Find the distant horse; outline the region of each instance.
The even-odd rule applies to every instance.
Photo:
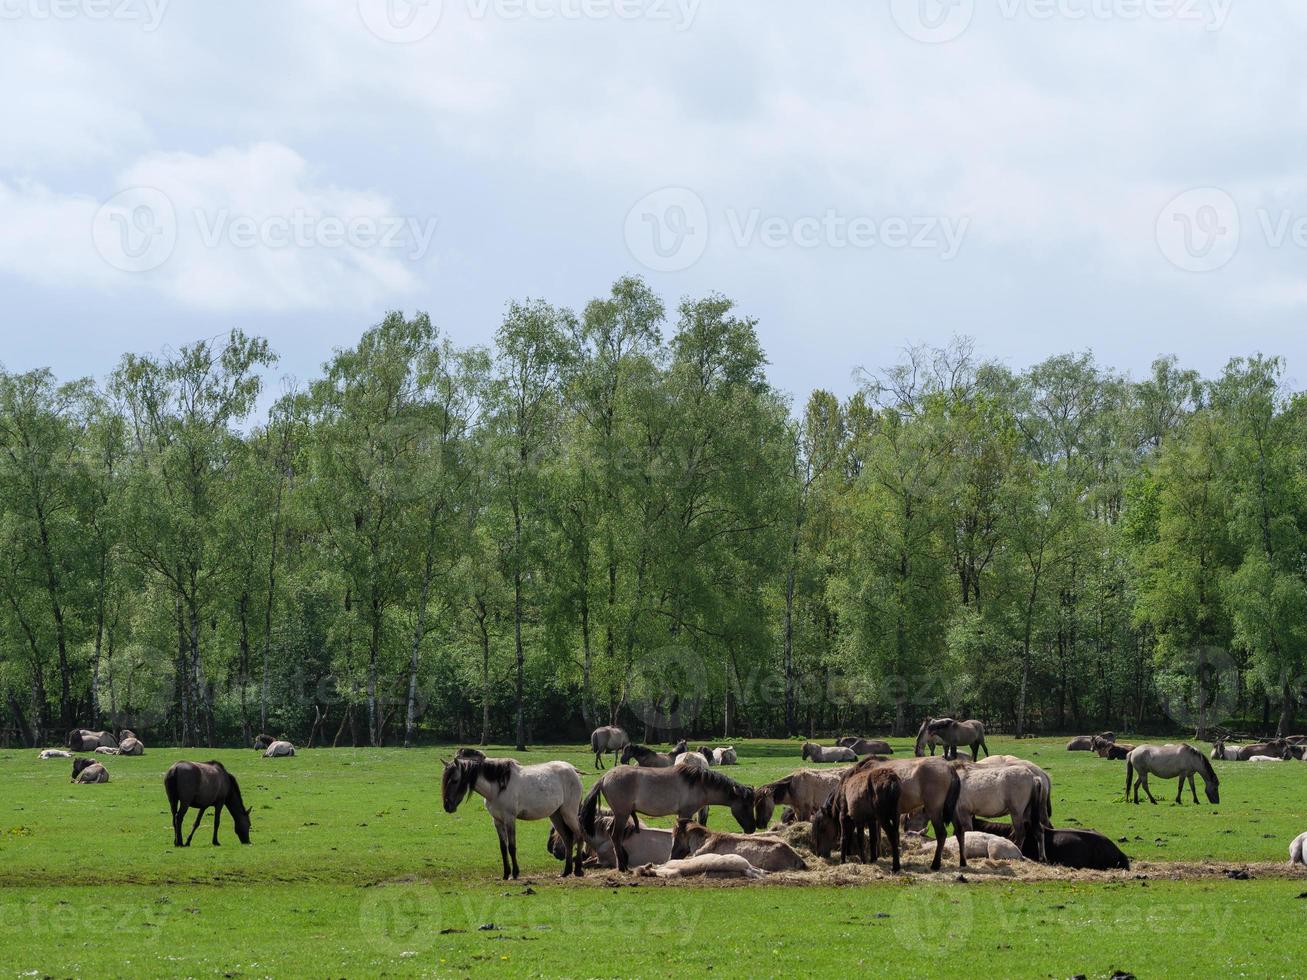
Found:
[[[611,840],[618,857],[618,870],[627,871],[629,864],[622,842],[622,836],[628,823],[637,813],[652,816],[674,815],[689,818],[709,805],[727,805],[746,834],[755,830],[754,790],[713,769],[679,765],[669,769],[651,769],[631,767],[613,769],[598,780],[586,798],[581,811],[581,826],[588,836],[595,832],[599,800],[601,796],[607,801],[614,817]]]
[[[878,755],[892,755],[894,750],[887,741],[860,737],[845,737],[837,740],[837,746],[851,749],[858,756],[871,754]]]
[[[1212,743],[1213,747],[1210,754],[1211,758],[1229,761],[1240,760],[1239,747],[1227,745],[1224,739],[1219,737]]]
[[[144,754],[144,747],[143,742],[132,733],[128,731],[124,731],[119,746],[119,754],[126,756],[139,756]]]
[[[848,771],[848,767],[824,770],[802,769],[771,783],[758,787],[755,791],[755,822],[757,827],[768,827],[775,807],[780,804],[786,804],[792,808],[795,820],[810,820],[838,786],[841,776]]]
[[[566,856],[563,875],[582,875],[583,843],[578,815],[582,791],[581,776],[570,763],[555,761],[525,766],[512,759],[457,759],[445,763],[442,778],[443,809],[452,814],[474,792],[481,795],[494,822],[500,844],[504,879],[517,878],[519,873],[516,851],[516,821],[549,819],[562,839]]]
[[[858,756],[852,749],[842,746],[828,747],[805,741],[802,745],[802,758],[805,762],[810,759],[817,763],[840,762],[845,763],[857,761]]]
[[[218,762],[198,763],[180,760],[171,766],[163,778],[172,816],[175,847],[190,846],[191,840],[205,813],[211,806],[214,810],[212,845],[219,846],[218,833],[221,811],[225,807],[231,815],[237,836],[242,844],[250,844],[250,808],[245,808],[237,780]],[[189,835],[182,841],[181,830],[188,807],[197,807],[199,811]]]
[[[1132,744],[1107,740],[1099,736],[1094,736],[1093,751],[1102,758],[1117,761],[1126,759],[1136,746]]]
[[[965,745],[970,749],[974,759],[979,759],[979,749],[990,754],[984,738],[985,733],[983,724],[979,720],[956,721],[950,718],[937,719],[926,717],[919,730],[914,750],[917,756],[925,756],[928,743],[933,756],[933,742],[936,741],[944,746],[944,758],[951,759],[957,757],[958,745]]]
[[[102,764],[94,760],[85,758],[78,758],[73,761],[72,766],[71,781],[75,783],[107,783],[109,779],[108,771]]]
[[[594,753],[596,767],[601,770],[605,768],[602,757],[605,752],[614,752],[614,765],[617,765],[617,753],[631,743],[628,736],[622,728],[615,726],[605,726],[593,730],[591,737],[591,748]]]
[[[253,739],[253,750],[260,751],[264,750],[276,740],[271,735],[260,733]]]
[[[285,740],[276,740],[269,744],[263,752],[263,758],[288,757],[295,756],[296,752],[294,745],[290,742]]]
[[[713,831],[687,819],[678,819],[673,832],[673,848],[670,856],[674,860],[701,854],[737,854],[745,858],[754,866],[768,872],[806,870],[807,866],[801,856],[786,842],[771,837]]]
[[[39,755],[40,760],[46,760],[58,758],[71,758],[71,753],[58,749],[44,749]]]
[[[1268,756],[1278,758],[1285,758],[1291,756],[1291,749],[1289,743],[1281,739],[1277,739],[1267,742],[1256,743],[1238,747],[1237,758],[1241,760],[1250,760],[1257,756]]]
[[[738,758],[735,748],[731,746],[712,748],[703,745],[699,751],[713,766],[738,765]]]
[[[675,765],[677,760],[670,754],[656,751],[645,746],[634,743],[630,743],[622,748],[620,759],[621,764],[632,764],[647,768],[669,768]]]
[[[89,752],[100,746],[117,748],[119,743],[111,731],[93,731],[86,729],[75,729],[69,732],[68,741],[68,747],[74,751],[84,751]]]
[[[1181,803],[1183,786],[1187,777],[1195,805],[1198,801],[1193,777],[1195,773],[1201,775],[1205,784],[1205,794],[1211,804],[1219,804],[1219,780],[1207,757],[1191,746],[1183,744],[1141,745],[1132,750],[1127,757],[1126,802],[1130,801],[1132,782],[1134,791],[1134,803],[1139,803],[1138,794],[1141,786],[1152,803],[1157,804],[1148,786],[1149,774],[1165,779],[1178,778],[1176,805]]]
[[[93,750],[95,754],[107,755],[111,755],[115,756],[120,754],[120,749],[116,747],[102,746],[97,747]]]

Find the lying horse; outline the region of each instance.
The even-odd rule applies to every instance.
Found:
[[[806,870],[807,866],[800,855],[787,843],[775,838],[725,832],[714,832],[699,824],[687,819],[678,819],[673,832],[672,859],[680,859],[699,854],[737,854],[745,858],[754,866],[768,872]]]
[[[840,777],[850,770],[846,767],[826,770],[801,769],[781,779],[759,787],[755,791],[755,822],[757,827],[767,827],[777,804],[787,804],[793,811],[794,819],[808,821],[822,806],[839,785]]]
[[[1121,869],[1130,870],[1129,858],[1106,836],[1094,830],[1084,829],[1070,830],[1043,828],[1045,853],[1049,864],[1079,869],[1104,870]],[[973,822],[975,828],[986,833],[1012,839],[1012,825],[977,819]],[[1037,843],[1032,834],[1028,836],[1021,850],[1024,856],[1033,859],[1037,858]],[[968,842],[972,835],[968,833]]]
[[[44,760],[59,758],[70,758],[72,753],[58,749],[44,749],[39,755],[39,759]]]
[[[276,740],[269,744],[263,753],[263,758],[287,757],[291,757],[295,756],[296,752],[294,745],[290,742],[285,740]]]
[[[1099,736],[1094,736],[1093,750],[1099,757],[1117,761],[1126,759],[1129,754],[1136,746],[1132,744],[1109,741]]]
[[[596,769],[605,769],[602,756],[605,752],[612,752],[614,756],[614,765],[618,764],[617,753],[631,743],[628,736],[622,728],[615,726],[603,726],[595,729],[592,733],[590,742],[595,758]]]
[[[735,748],[731,746],[712,748],[704,746],[698,751],[714,766],[734,765],[738,764],[738,756]]]
[[[706,854],[688,858],[669,861],[661,865],[649,864],[635,869],[635,874],[646,877],[673,878],[700,876],[711,878],[739,878],[758,879],[766,876],[766,872],[751,865],[745,858],[735,855]]]
[[[837,745],[851,749],[858,756],[871,754],[878,755],[892,755],[894,750],[887,741],[876,739],[869,739],[861,737],[845,737],[837,740]]]
[[[91,759],[80,758],[73,761],[72,768],[71,781],[75,783],[106,783],[110,780],[107,769],[100,763]]]
[[[581,807],[581,826],[586,836],[594,836],[600,796],[607,801],[615,817],[609,837],[618,858],[618,870],[627,871],[629,863],[622,841],[625,828],[637,813],[653,816],[675,815],[687,819],[709,805],[727,805],[746,834],[755,830],[754,790],[712,769],[679,765],[669,769],[652,769],[641,767],[624,767],[611,770],[596,782]]]
[[[144,746],[142,741],[133,734],[129,732],[124,732],[119,747],[119,754],[126,756],[139,756],[144,754]]]
[[[512,759],[457,759],[444,763],[442,778],[442,798],[445,811],[451,814],[474,792],[481,795],[494,822],[500,844],[504,880],[519,877],[516,849],[516,820],[549,819],[562,838],[565,854],[564,876],[582,876],[583,844],[578,816],[582,787],[580,775],[570,763],[555,761],[525,766]]]
[[[620,758],[621,764],[632,764],[647,768],[669,768],[675,765],[677,760],[670,753],[662,753],[639,744],[631,743],[623,747]]]
[[[805,762],[809,760],[819,763],[839,762],[844,763],[855,762],[859,759],[857,755],[852,749],[842,746],[828,747],[805,741],[802,745],[802,758]]]
[[[1148,786],[1149,774],[1165,779],[1178,778],[1176,804],[1181,804],[1184,782],[1188,779],[1194,803],[1198,803],[1193,777],[1195,773],[1201,775],[1205,784],[1205,794],[1211,804],[1219,804],[1219,780],[1209,760],[1200,752],[1187,744],[1140,745],[1127,755],[1125,800],[1129,803],[1132,781],[1134,790],[1134,803],[1139,804],[1138,794],[1141,785],[1153,805],[1157,803]]]
[[[253,739],[253,748],[257,751],[263,751],[276,740],[271,735],[260,733]]]
[[[251,808],[245,808],[237,781],[220,762],[197,763],[186,761],[180,761],[173,764],[165,774],[164,783],[172,816],[175,847],[190,846],[191,840],[207,809],[214,808],[212,844],[219,847],[218,833],[221,811],[225,807],[231,815],[237,836],[242,844],[249,844],[250,820]],[[189,807],[197,807],[199,811],[193,827],[183,843],[181,835],[182,824]]]
[[[1307,831],[1294,839],[1290,845],[1290,864],[1307,865],[1307,855],[1304,853],[1307,848]]]
[[[966,833],[966,855],[968,859],[1004,860],[1009,861],[1026,859],[1020,848],[1007,838],[976,830],[971,830]],[[951,838],[945,841],[946,856],[952,857],[957,851],[958,846],[955,840]],[[923,839],[923,846],[928,846],[932,843]]]
[[[69,732],[68,741],[68,747],[74,751],[84,751],[89,752],[100,746],[117,748],[119,743],[111,731],[93,731],[86,729],[75,729]]]
[[[979,750],[983,749],[985,754],[989,754],[984,735],[984,725],[975,719],[962,722],[949,718],[937,719],[927,717],[920,727],[914,749],[915,756],[925,756],[928,745],[933,756],[936,743],[944,745],[944,757],[948,759],[957,758],[959,745],[965,745],[970,749],[973,759],[979,759]]]

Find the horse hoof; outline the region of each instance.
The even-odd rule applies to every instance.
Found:
[[[582,868],[578,866],[574,870],[574,876],[579,878],[584,876],[584,872]]]

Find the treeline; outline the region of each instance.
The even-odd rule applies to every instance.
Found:
[[[797,407],[770,385],[754,323],[717,295],[667,308],[639,279],[624,279],[578,314],[543,302],[510,303],[491,349],[455,347],[425,318],[392,314],[255,419],[275,357],[265,342],[239,333],[156,355],[127,355],[105,380],[62,383],[48,371],[0,375],[0,673],[8,739],[34,744],[80,725],[143,728],[156,740],[211,745],[268,731],[322,744],[579,740],[596,724],[621,723],[639,739],[913,729],[924,713],[972,715],[1006,731],[1293,728],[1307,662],[1307,400],[1284,390],[1278,359],[1236,359],[1214,380],[1162,359],[1139,381],[1100,366],[1089,354],[1058,356],[1020,373],[976,357],[969,342],[911,351],[845,401],[821,390]]]

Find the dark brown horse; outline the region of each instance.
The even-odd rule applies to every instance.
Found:
[[[218,831],[221,810],[225,807],[231,814],[237,836],[242,844],[249,844],[250,819],[251,809],[245,807],[237,781],[220,762],[197,763],[186,761],[180,761],[173,764],[164,776],[164,783],[170,806],[174,831],[174,847],[188,846],[207,810],[212,807],[214,811],[212,845],[219,846]],[[183,843],[181,835],[182,824],[189,807],[197,807],[199,812],[191,831]]]

